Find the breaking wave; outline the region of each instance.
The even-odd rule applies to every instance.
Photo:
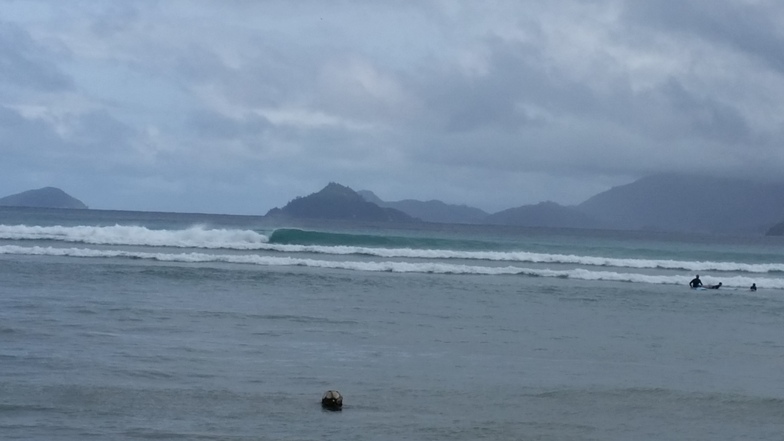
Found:
[[[439,239],[313,232],[294,229],[281,229],[273,231],[269,236],[252,230],[230,229],[209,229],[199,226],[178,230],[155,230],[140,226],[77,226],[73,227],[55,226],[44,227],[19,225],[13,226],[0,225],[0,239],[24,241],[53,241],[94,245],[113,245],[235,250],[248,251],[269,251],[287,253],[304,253],[334,255],[358,255],[388,259],[423,259],[456,260],[539,264],[563,264],[609,268],[672,270],[694,272],[735,272],[761,274],[784,272],[784,263],[750,263],[604,257],[584,255],[465,249],[478,247],[482,242]]]
[[[325,260],[284,256],[275,256],[252,254],[217,254],[193,252],[183,253],[172,253],[49,247],[5,245],[0,247],[0,254],[59,256],[87,258],[121,258],[140,259],[167,262],[198,263],[224,263],[269,266],[295,266],[362,271],[408,273],[456,274],[471,275],[518,275],[534,277],[551,277],[584,280],[616,281],[653,284],[687,284],[690,277],[667,275],[651,275],[611,271],[597,271],[581,268],[560,270],[527,268],[513,265],[505,266],[486,266],[424,261],[418,262]],[[735,276],[722,279],[724,287],[748,287],[754,280],[748,277]],[[784,288],[784,279],[771,279],[765,282],[767,288]]]
[[[12,226],[0,225],[0,239],[21,240],[47,240],[98,245],[121,245],[221,249],[235,249],[244,250],[261,249],[268,241],[268,237],[251,230],[223,229],[209,229],[198,226],[180,230],[155,230],[140,226],[76,226],[72,227],[56,226],[32,226],[18,225]]]

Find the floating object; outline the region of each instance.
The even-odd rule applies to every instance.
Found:
[[[323,408],[330,410],[342,410],[343,398],[339,391],[335,390],[328,390],[323,396],[321,402]]]

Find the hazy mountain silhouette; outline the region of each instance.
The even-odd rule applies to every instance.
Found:
[[[488,215],[488,213],[480,209],[463,205],[447,204],[438,200],[422,201],[410,199],[392,202],[383,201],[371,191],[367,190],[361,190],[357,192],[366,200],[382,207],[392,208],[403,212],[411,216],[427,222],[442,223],[460,223],[471,224],[482,223]]]
[[[59,188],[51,187],[40,188],[42,189],[31,190],[0,198],[0,206],[34,207],[41,208],[56,208],[85,209],[89,208],[83,202],[69,195]]]
[[[532,205],[527,205],[509,209],[487,216],[483,222],[496,225],[508,225],[538,227],[581,228],[599,228],[603,225],[593,217],[573,207],[566,207],[550,201]]]
[[[616,187],[596,195],[576,206],[562,206],[553,202],[548,202],[511,208],[492,214],[464,205],[447,204],[437,200],[419,201],[410,199],[394,202],[383,201],[370,191],[356,192],[338,183],[331,183],[320,191],[304,197],[297,197],[282,208],[273,208],[266,216],[296,219],[321,219],[384,222],[417,222],[483,224],[541,227],[592,228],[723,233],[784,235],[784,183],[762,183],[749,180],[668,174],[662,174],[643,178],[629,184]],[[0,198],[0,206],[42,207],[47,208],[88,208],[85,204],[57,188],[47,187]]]
[[[784,220],[782,220],[782,221],[770,228],[766,233],[766,235],[771,236],[780,236],[784,235]]]
[[[471,207],[445,204],[439,201],[424,202],[411,200],[395,202],[385,202],[369,191],[360,192],[367,199],[383,206],[393,207],[427,221],[449,223],[466,223],[544,227],[593,228],[715,233],[760,234],[784,234],[784,184],[775,184],[728,178],[717,178],[695,175],[662,174],[645,177],[629,184],[616,187],[596,195],[576,206],[564,206],[551,202],[515,207],[482,217],[477,215],[483,211]],[[780,222],[780,226],[770,228]]]
[[[380,206],[395,208],[410,215],[428,222],[441,223],[483,224],[536,227],[591,228],[600,228],[601,222],[573,207],[565,207],[553,202],[546,202],[507,209],[493,214],[489,214],[483,210],[465,205],[447,204],[439,200],[423,201],[408,199],[395,202],[384,201],[377,197],[372,191],[364,190],[357,192],[367,200]]]
[[[374,203],[366,201],[363,197],[348,187],[335,183],[329,183],[325,188],[318,192],[304,197],[297,197],[282,208],[274,208],[267,213],[267,217],[286,217],[298,219],[322,219],[368,221],[391,222],[411,222],[418,221],[407,214],[395,209],[381,207]]]
[[[669,231],[724,233],[764,233],[775,223],[784,219],[784,184],[770,184],[736,179],[666,174],[647,177],[626,185],[616,187],[592,197],[578,206],[581,211],[598,219],[608,227],[618,229],[647,229]]]

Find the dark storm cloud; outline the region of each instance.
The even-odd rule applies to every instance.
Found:
[[[447,131],[421,129],[406,144],[413,160],[446,166],[483,168],[503,173],[539,173],[545,170],[555,176],[624,176],[635,172],[638,176],[670,170],[689,171],[692,159],[720,173],[743,173],[744,168],[724,160],[739,149],[749,153],[744,161],[753,161],[755,149],[769,148],[771,140],[780,135],[765,128],[751,126],[745,102],[737,102],[723,90],[701,81],[699,75],[686,71],[663,72],[640,84],[629,73],[622,59],[597,47],[598,62],[580,76],[573,75],[572,66],[557,59],[538,41],[519,41],[514,39],[488,38],[483,41],[482,51],[486,56],[482,72],[478,74],[447,66],[437,72],[429,72],[421,85],[414,80],[407,83],[426,104],[429,114],[423,121],[436,122]]]
[[[720,44],[749,55],[780,72],[784,72],[784,31],[780,23],[784,16],[784,5],[780,2],[744,2],[724,0],[659,0],[655,1],[641,0],[632,0],[627,2],[626,17],[632,21],[634,25],[643,25],[665,32],[674,31],[682,35],[697,37],[711,44]]]
[[[443,144],[450,153],[442,155],[432,151],[419,151],[420,158],[437,157],[456,163],[487,164],[492,167],[503,167],[534,170],[546,165],[554,171],[560,161],[564,169],[571,169],[574,165],[560,160],[567,156],[582,157],[583,152],[605,148],[618,141],[611,131],[599,132],[617,125],[618,129],[649,108],[644,95],[633,93],[622,77],[611,88],[601,88],[588,81],[579,82],[569,77],[569,67],[552,61],[546,52],[534,44],[491,37],[484,42],[487,55],[485,70],[481,75],[473,75],[448,66],[442,71],[427,77],[427,82],[416,86],[431,112],[432,120],[440,120],[448,130],[460,132],[459,137],[445,136],[434,129],[429,145]],[[613,155],[607,152],[600,157],[592,155],[598,167],[605,169]],[[496,151],[498,155],[488,157],[486,147]],[[583,121],[582,126],[578,124],[569,125],[563,121]],[[615,74],[609,70],[598,75],[611,76]]]
[[[195,188],[217,188],[213,181],[225,183],[223,194],[251,195],[243,185],[268,188],[269,208],[332,181],[377,191],[384,198],[437,198],[495,209],[548,200],[573,204],[607,188],[653,173],[699,168],[723,174],[755,169],[755,174],[778,174],[782,161],[782,34],[775,24],[783,20],[784,8],[772,2],[606,0],[542,2],[535,1],[346,3],[212,2],[63,3],[37,0],[38,11],[16,2],[16,24],[5,25],[0,60],[17,70],[0,71],[0,91],[14,91],[13,98],[2,101],[9,120],[17,118],[19,130],[6,122],[7,137],[22,142],[22,133],[39,125],[38,156],[59,152],[86,166],[98,165],[89,156],[110,158],[107,177],[126,176],[128,185],[137,180],[145,195],[159,185],[171,197],[188,195]]]
[[[487,72],[480,75],[474,75],[454,69],[454,66],[448,66],[441,72],[434,72],[424,79],[428,82],[420,87],[420,94],[428,105],[438,116],[447,131],[465,132],[490,126],[505,130],[515,130],[529,122],[530,118],[521,107],[525,103],[534,103],[546,105],[541,96],[555,88],[552,83],[553,79],[542,75],[541,69],[537,66],[543,55],[535,48],[525,44],[508,42],[493,38],[487,45],[491,53],[487,62]]]
[[[683,126],[685,132],[701,137],[718,142],[737,143],[752,141],[752,133],[745,119],[737,109],[728,104],[719,102],[709,97],[700,97],[689,91],[676,79],[672,78],[658,87],[656,92],[664,101],[663,105],[673,111],[673,120],[669,122],[671,127]]]
[[[60,91],[71,88],[73,84],[70,78],[58,69],[57,65],[52,62],[53,53],[33,40],[27,32],[16,25],[0,21],[0,86],[4,84],[44,91]]]

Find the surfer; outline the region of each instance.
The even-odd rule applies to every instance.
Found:
[[[722,285],[722,283],[720,281],[718,284],[714,285],[710,285],[709,284],[708,289],[719,289]]]
[[[755,291],[757,290],[756,283],[753,283],[750,288],[751,291]]]
[[[696,275],[694,279],[689,282],[689,286],[692,288],[696,288],[704,286],[703,285],[699,277],[699,275]]]

